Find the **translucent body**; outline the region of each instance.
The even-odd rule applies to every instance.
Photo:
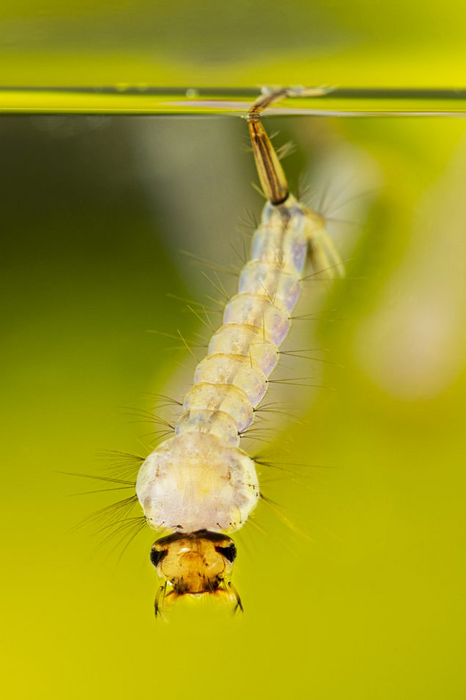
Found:
[[[261,224],[253,236],[251,258],[240,274],[238,293],[226,305],[223,317],[223,324],[213,336],[206,356],[196,368],[193,387],[185,397],[182,414],[175,427],[176,436],[164,442],[146,459],[139,472],[136,491],[150,527],[178,532],[191,532],[203,529],[215,532],[233,532],[242,526],[255,506],[260,494],[254,463],[238,446],[241,435],[253,422],[255,408],[263,398],[268,388],[268,377],[277,364],[278,350],[291,326],[290,315],[299,298],[301,276],[314,223],[306,210],[290,195],[285,203],[275,206],[269,203],[265,205]]]
[[[195,369],[194,384],[185,397],[182,412],[174,428],[175,436],[161,444],[144,462],[138,475],[136,490],[147,521],[155,530],[169,530],[170,534],[153,543],[151,560],[163,582],[155,597],[155,615],[159,614],[161,601],[183,595],[217,595],[235,603],[234,609],[242,609],[240,597],[230,579],[236,549],[232,540],[223,533],[236,531],[246,522],[260,495],[254,462],[238,447],[240,438],[254,420],[254,411],[266,393],[270,376],[277,363],[280,346],[290,330],[292,312],[300,296],[301,277],[307,258],[314,272],[326,278],[343,271],[338,256],[326,234],[322,217],[300,204],[290,195],[287,181],[278,157],[260,120],[260,114],[267,106],[289,94],[316,94],[315,90],[293,89],[265,92],[249,109],[247,119],[252,148],[261,184],[268,202],[263,211],[261,224],[253,236],[250,260],[241,271],[237,293],[225,306],[221,327],[215,332],[209,344],[207,354]]]

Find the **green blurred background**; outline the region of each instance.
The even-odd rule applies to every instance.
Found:
[[[259,84],[299,84],[364,85],[451,86],[464,87],[464,3],[459,0],[449,0],[443,3],[421,0],[382,0],[375,2],[368,0],[291,0],[285,3],[272,3],[268,0],[237,0],[233,3],[215,0],[171,0],[170,4],[151,0],[70,0],[65,3],[58,0],[6,0],[0,8],[2,85],[97,85],[121,83],[163,85],[198,85],[245,86]]]
[[[301,325],[288,347],[326,347],[333,364],[314,363],[305,370],[335,391],[300,388],[290,396],[304,424],[273,422],[267,445],[250,445],[280,459],[329,468],[300,468],[298,478],[264,479],[268,493],[299,528],[290,530],[272,511],[260,506],[256,520],[239,533],[235,579],[247,610],[233,620],[227,610],[208,601],[190,601],[171,609],[168,623],[155,623],[151,611],[157,580],[147,557],[153,537],[148,530],[137,537],[121,560],[87,531],[71,529],[91,512],[115,500],[115,493],[75,496],[100,485],[62,475],[60,471],[95,473],[103,467],[95,455],[105,448],[144,453],[151,425],[134,421],[125,407],[152,409],[148,391],[183,392],[195,361],[173,339],[146,331],[193,336],[202,326],[173,296],[201,298],[207,287],[200,271],[181,252],[188,249],[222,264],[231,262],[230,241],[242,247],[237,221],[249,210],[258,218],[262,203],[249,184],[256,179],[244,124],[240,119],[29,115],[0,119],[2,215],[2,388],[3,462],[2,691],[9,698],[82,698],[183,697],[361,699],[464,698],[464,606],[465,318],[466,122],[460,118],[268,118],[268,130],[280,130],[277,144],[293,138],[298,151],[284,162],[294,188],[303,172],[317,193],[327,191],[335,238],[348,264],[348,280],[325,288],[308,286],[299,314],[318,307],[318,321]],[[2,85],[113,85],[119,83],[190,86],[319,83],[368,86],[462,86],[464,8],[459,4],[360,2],[354,3],[171,3],[18,3],[1,5]],[[284,376],[297,371],[288,360]]]

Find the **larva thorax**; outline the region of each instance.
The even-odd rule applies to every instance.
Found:
[[[229,580],[232,561],[224,548],[214,546],[221,533],[234,532],[244,525],[261,496],[254,462],[239,446],[241,436],[253,422],[255,409],[266,394],[270,375],[277,365],[280,346],[290,330],[292,312],[299,299],[302,275],[308,256],[324,270],[329,261],[339,263],[331,246],[327,244],[321,217],[308,209],[289,194],[287,182],[278,159],[258,116],[263,107],[259,101],[250,110],[248,122],[257,168],[267,200],[261,222],[252,239],[251,256],[239,275],[238,293],[226,303],[221,325],[211,338],[206,355],[196,367],[193,386],[184,398],[182,412],[175,425],[175,435],[161,444],[147,457],[138,474],[136,492],[150,527],[175,533],[163,539],[163,547],[155,544],[154,564],[165,583],[158,595],[164,596],[169,582],[175,594],[198,594],[222,590],[240,605],[239,598]],[[170,563],[171,577],[163,564],[164,556]],[[205,567],[208,559],[213,567]]]

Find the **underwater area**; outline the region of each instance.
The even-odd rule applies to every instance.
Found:
[[[281,506],[277,513],[260,503],[255,521],[238,533],[235,577],[246,611],[232,619],[228,609],[214,601],[185,600],[170,609],[167,622],[153,620],[152,604],[157,581],[148,556],[155,533],[143,530],[120,557],[123,542],[111,540],[101,547],[94,529],[72,529],[92,512],[117,500],[118,491],[75,495],[103,485],[59,472],[99,473],[103,449],[148,453],[153,427],[136,409],[152,410],[154,402],[147,392],[184,396],[196,360],[172,336],[194,337],[203,324],[181,299],[204,299],[208,287],[202,273],[211,269],[183,254],[185,250],[227,268],[255,225],[244,221],[259,216],[264,201],[250,185],[256,178],[244,120],[233,116],[34,115],[1,117],[3,217],[2,294],[4,308],[2,341],[4,456],[4,532],[9,531],[5,559],[3,627],[8,640],[3,655],[12,680],[10,697],[89,697],[131,697],[152,692],[232,697],[277,697],[294,692],[319,698],[460,697],[464,614],[464,536],[465,260],[466,121],[460,117],[369,117],[271,116],[263,119],[278,145],[292,139],[297,150],[283,161],[293,189],[308,183],[308,199],[326,206],[333,221],[331,232],[347,266],[346,280],[309,284],[298,310],[304,316],[321,295],[315,320],[302,320],[287,346],[318,349],[306,372],[327,388],[293,387],[287,397],[299,421],[277,417],[264,441],[250,448],[298,467],[264,482],[266,493]],[[286,377],[295,370],[287,357]]]

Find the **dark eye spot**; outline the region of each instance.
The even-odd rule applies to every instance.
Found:
[[[233,542],[227,547],[215,547],[215,550],[231,563],[234,562],[237,553],[235,544]]]
[[[167,554],[167,550],[162,550],[152,549],[150,553],[150,560],[154,567],[157,567]]]

